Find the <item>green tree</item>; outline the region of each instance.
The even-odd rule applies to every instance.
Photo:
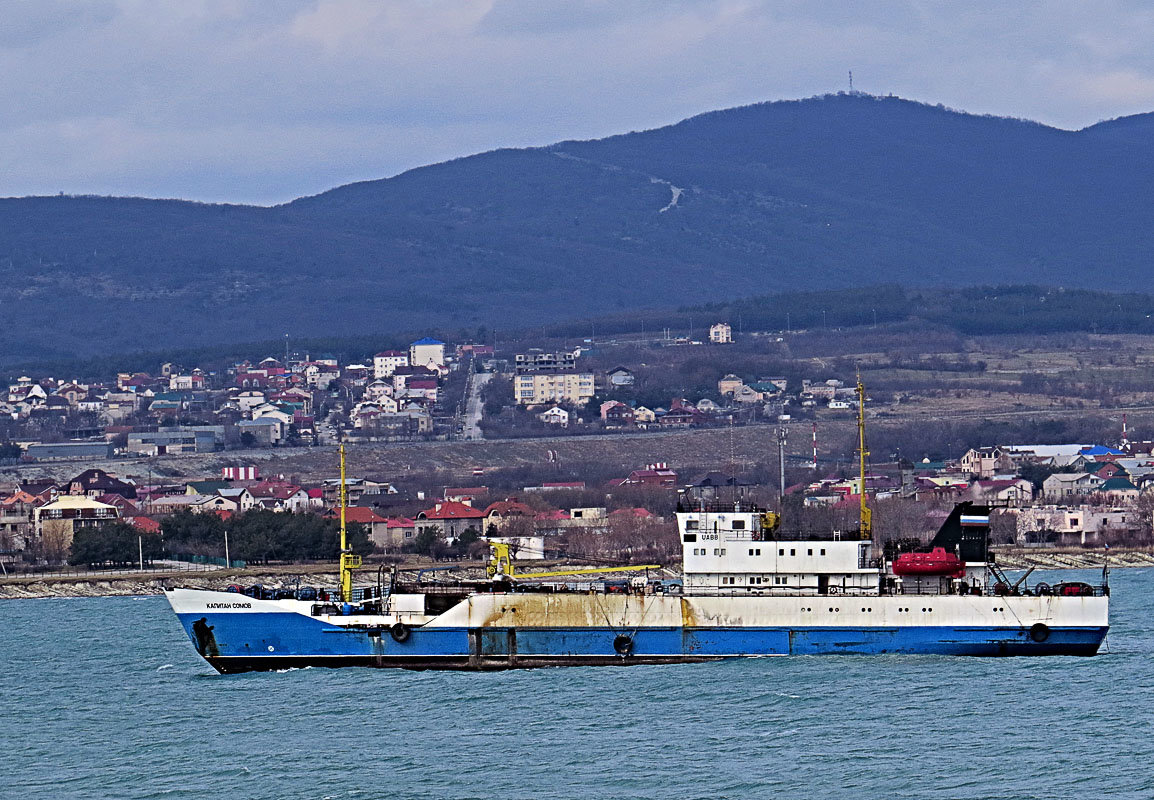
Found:
[[[94,527],[81,528],[74,533],[68,561],[72,565],[105,566],[120,566],[138,563],[142,552],[146,564],[164,554],[163,540],[158,534],[143,531],[128,523],[117,521]]]
[[[423,555],[434,556],[439,542],[439,538],[434,527],[424,527],[419,532],[413,541],[412,548],[413,552]]]

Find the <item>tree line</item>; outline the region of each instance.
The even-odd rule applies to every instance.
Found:
[[[339,521],[312,514],[295,514],[255,509],[224,520],[215,515],[183,511],[162,520],[160,533],[144,532],[126,522],[114,522],[99,527],[77,530],[73,538],[69,560],[72,565],[115,566],[137,563],[142,549],[146,563],[165,556],[194,555],[220,558],[224,556],[226,530],[228,537],[229,559],[264,565],[274,561],[335,561],[339,555]],[[348,545],[355,554],[368,555],[374,548],[363,525],[352,523],[347,526]]]

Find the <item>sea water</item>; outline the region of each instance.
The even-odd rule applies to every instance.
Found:
[[[165,601],[158,597],[0,601],[0,798],[644,798],[1154,798],[1154,570],[1118,570],[1110,576],[1113,590],[1108,651],[1093,658],[1066,657],[987,659],[928,656],[848,656],[771,658],[670,666],[582,667],[489,673],[416,672],[351,668],[219,676],[196,654]],[[1095,574],[1047,574],[1047,581]]]

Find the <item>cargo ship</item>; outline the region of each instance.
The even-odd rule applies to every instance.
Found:
[[[658,565],[519,573],[507,546],[495,541],[484,580],[425,580],[423,573],[405,581],[395,573],[386,584],[380,571],[375,585],[354,586],[353,573],[359,561],[346,547],[342,492],[340,585],[330,591],[314,588],[274,592],[257,587],[227,591],[175,589],[165,593],[196,651],[221,673],[317,666],[350,666],[482,670],[580,665],[672,664],[749,657],[843,654],[932,654],[956,656],[1096,655],[1108,631],[1109,575],[1104,565],[1101,582],[1028,583],[1030,572],[1012,581],[997,565],[990,549],[990,508],[966,502],[956,505],[928,545],[906,541],[875,543],[864,491],[857,528],[816,534],[787,531],[776,512],[743,503],[695,502],[683,496],[676,515],[683,556],[680,580],[664,579]],[[865,486],[864,390],[859,381],[860,485]]]

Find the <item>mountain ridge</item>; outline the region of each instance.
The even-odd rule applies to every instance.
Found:
[[[106,352],[148,345],[181,346],[283,335],[347,335],[395,330],[529,323],[779,291],[889,283],[915,286],[1012,282],[1122,289],[1150,277],[1151,158],[1154,114],[1124,117],[1071,132],[1027,120],[966,113],[912,101],[854,93],[763,103],[702,113],[670,126],[591,140],[569,140],[534,148],[504,148],[416,168],[388,178],[355,182],[276,206],[209,204],[169,199],[54,196],[0,199],[0,277],[12,290],[0,331],[6,349],[44,356]]]

